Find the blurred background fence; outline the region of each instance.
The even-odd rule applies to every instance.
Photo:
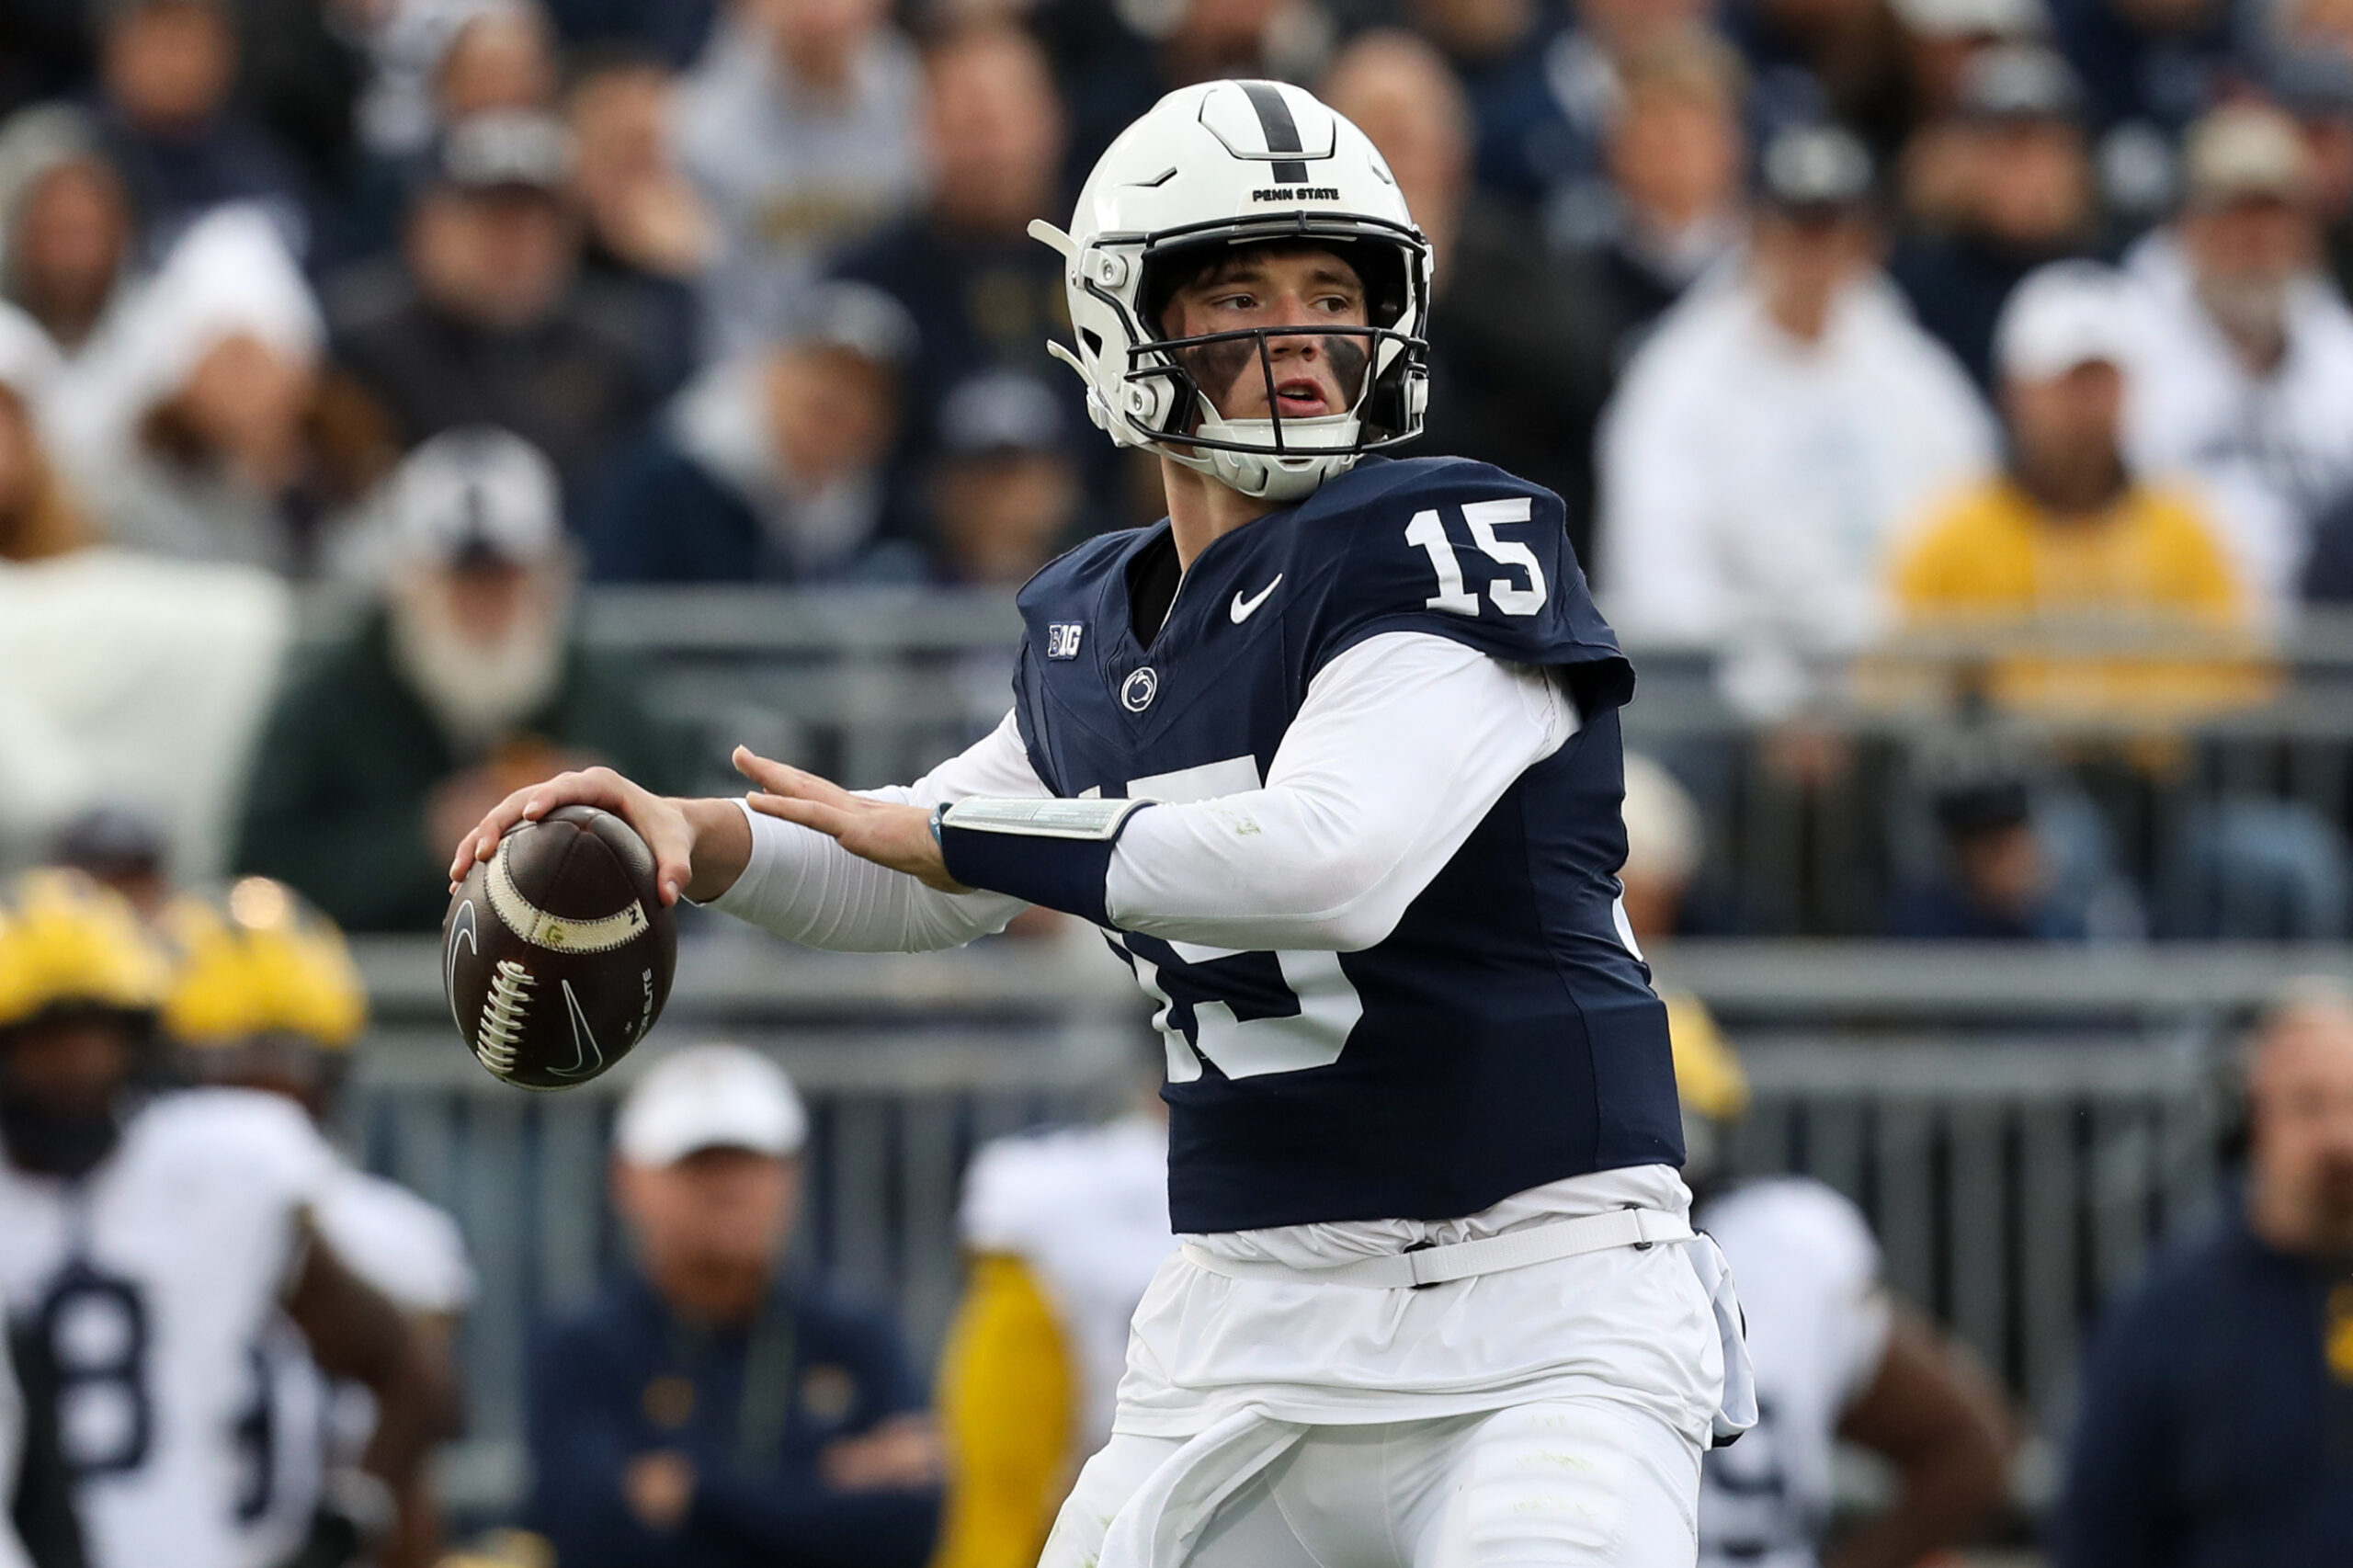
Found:
[[[1811,1172],[1859,1199],[1885,1240],[1890,1283],[1955,1327],[2018,1393],[2044,1412],[2062,1397],[2082,1324],[2111,1289],[2132,1277],[2146,1246],[2211,1203],[2216,1142],[2228,1114],[2210,1086],[2236,1020],[2293,975],[2346,970],[2347,952],[2330,945],[2082,950],[1754,941],[1680,943],[1653,956],[1664,983],[1698,992],[1737,1039],[1755,1086],[1755,1106],[1727,1153],[1730,1173]],[[952,1221],[961,1167],[979,1142],[1025,1126],[1104,1112],[1136,1091],[1150,1049],[1124,971],[1085,941],[1000,939],[961,953],[915,956],[818,955],[709,928],[688,942],[666,1038],[722,1034],[776,1051],[809,1096],[815,1120],[801,1252],[856,1290],[895,1301],[921,1355],[936,1352],[958,1284]],[[380,1016],[354,1099],[351,1131],[369,1161],[459,1215],[483,1275],[483,1295],[465,1333],[473,1438],[450,1455],[451,1504],[461,1513],[497,1506],[521,1486],[520,1392],[530,1324],[578,1296],[618,1257],[619,1236],[604,1206],[581,1200],[604,1181],[604,1136],[632,1065],[564,1096],[523,1096],[480,1072],[449,1027],[431,940],[381,937],[360,945]]]

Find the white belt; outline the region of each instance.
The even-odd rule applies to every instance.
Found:
[[[1625,1208],[1548,1223],[1483,1238],[1366,1258],[1328,1267],[1302,1268],[1267,1260],[1238,1260],[1220,1256],[1189,1239],[1182,1244],[1183,1255],[1194,1266],[1229,1278],[1380,1289],[1416,1289],[1626,1245],[1643,1246],[1691,1239],[1694,1233],[1686,1217],[1654,1210]]]

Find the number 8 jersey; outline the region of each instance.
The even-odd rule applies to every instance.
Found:
[[[1044,569],[1024,590],[1014,720],[1029,765],[1051,795],[1211,803],[1262,789],[1320,677],[1345,673],[1362,723],[1378,722],[1384,674],[1446,659],[1510,665],[1563,709],[1555,737],[1453,834],[1400,912],[1313,947],[1251,949],[1122,927],[1117,898],[1103,910],[1114,943],[1154,1003],[1169,1061],[1172,1221],[1184,1233],[1368,1219],[1441,1219],[1471,1214],[1519,1191],[1597,1170],[1681,1162],[1680,1132],[1665,1015],[1618,909],[1614,873],[1625,857],[1619,708],[1631,695],[1632,671],[1590,601],[1554,495],[1482,463],[1369,459],[1306,500],[1215,539],[1168,593],[1176,562],[1168,524],[1096,539]],[[1448,768],[1468,785],[1480,762],[1467,715],[1461,734],[1399,733],[1394,752],[1332,788],[1378,795],[1385,777]],[[1261,820],[1243,808],[1186,823],[1209,855],[1245,865]],[[1294,776],[1291,805],[1313,817],[1316,779]],[[1381,856],[1382,845],[1338,843],[1335,854]],[[1113,892],[1150,873],[1111,873]]]
[[[108,1158],[79,1183],[28,1174],[0,1160],[0,1292],[12,1318],[41,1335],[54,1363],[59,1437],[93,1568],[239,1568],[244,1554],[238,1513],[257,1458],[242,1444],[239,1426],[256,1400],[256,1351],[278,1323],[280,1296],[300,1261],[303,1219],[335,1171],[334,1155],[299,1108],[278,1097],[242,1090],[199,1089],[165,1094],[134,1114]]]

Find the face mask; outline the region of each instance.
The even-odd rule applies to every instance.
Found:
[[[70,1179],[83,1177],[103,1162],[119,1139],[119,1119],[111,1107],[97,1112],[57,1114],[15,1092],[0,1087],[0,1147],[4,1145],[8,1162],[28,1172]]]

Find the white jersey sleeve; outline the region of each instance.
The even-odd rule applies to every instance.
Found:
[[[1120,927],[1173,939],[1236,948],[1356,949],[1379,942],[1514,780],[1574,734],[1578,718],[1564,691],[1542,672],[1500,662],[1461,643],[1422,632],[1395,632],[1369,638],[1318,673],[1262,784],[1139,813],[1123,835],[1107,880],[1107,908]],[[1022,905],[999,893],[946,894],[850,855],[824,835],[748,811],[754,851],[744,875],[711,905],[801,943],[846,950],[916,950],[957,945],[1002,927]],[[1010,714],[990,736],[909,787],[866,793],[924,806],[977,796],[1027,798],[1046,794]],[[1135,793],[1151,795],[1154,780],[1136,780]]]
[[[1881,1250],[1859,1210],[1836,1190],[1810,1178],[1779,1177],[1745,1185],[1707,1205],[1697,1222],[1715,1237],[1731,1265],[1744,1308],[1759,1405],[1759,1425],[1736,1444],[1706,1456],[1699,1528],[1702,1563],[1762,1562],[1773,1568],[1812,1568],[1833,1499],[1832,1456],[1843,1414],[1874,1381],[1884,1357],[1892,1312],[1881,1281]]]
[[[475,1296],[476,1278],[460,1231],[450,1215],[394,1182],[347,1166],[337,1172],[314,1217],[321,1235],[345,1265],[407,1312],[454,1316],[467,1310]]]

